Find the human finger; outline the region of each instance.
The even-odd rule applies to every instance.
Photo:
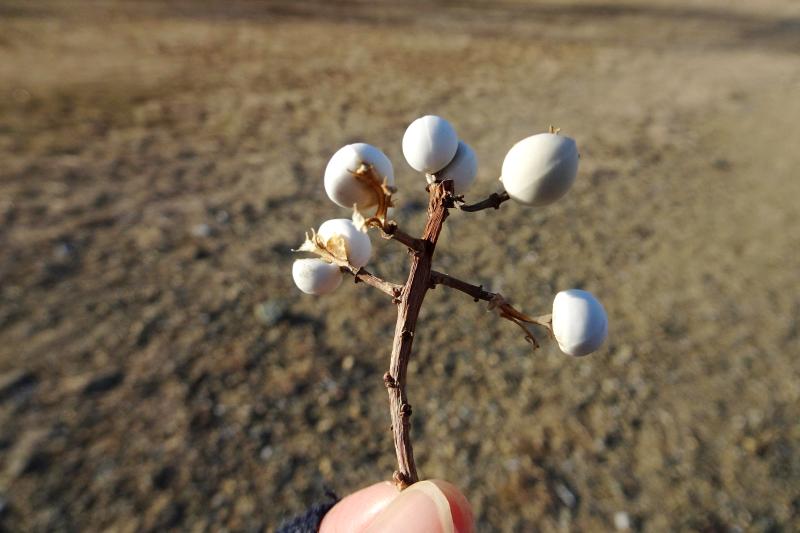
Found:
[[[400,493],[390,481],[383,481],[367,487],[345,497],[326,513],[320,525],[320,533],[356,533],[364,530],[380,511],[386,508]]]
[[[474,531],[472,512],[468,501],[456,487],[444,480],[428,480],[418,482],[405,489],[369,522],[364,533],[398,533],[412,531],[420,533],[470,533]]]

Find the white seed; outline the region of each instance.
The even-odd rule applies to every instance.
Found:
[[[402,144],[403,153],[410,166],[418,171],[432,174],[437,172],[450,163],[455,155],[458,147],[458,138],[454,129],[445,119],[431,114],[417,119],[409,125],[403,137]]]
[[[577,173],[579,157],[575,141],[571,138],[551,133],[543,133],[529,137],[518,142],[509,150],[502,165],[501,178],[505,189],[511,198],[524,204],[538,206],[550,204],[563,196],[573,184]]]
[[[300,290],[307,294],[320,295],[329,293],[336,289],[340,284],[342,280],[342,274],[338,266],[326,262],[318,258],[296,259],[293,264],[292,271],[293,278],[296,285]]]
[[[454,193],[462,196],[474,181],[477,174],[477,159],[474,151],[466,143],[459,141],[456,153],[452,161],[444,168],[437,173],[440,178],[453,180],[454,184]]]
[[[362,164],[371,165],[381,178],[385,178],[388,185],[392,186],[394,182],[393,168],[391,162],[383,152],[374,146],[363,143],[353,143],[340,148],[331,158],[326,168],[324,176],[324,184],[326,192],[331,200],[342,207],[352,208],[355,203],[360,210],[378,204],[378,199],[372,188],[357,180],[353,174]]]
[[[557,293],[553,303],[552,320],[553,333],[561,350],[568,355],[579,356],[584,356],[598,349],[608,336],[608,320],[605,310],[598,300],[589,292],[577,289],[571,289]]]
[[[360,231],[350,219],[332,219],[323,223],[319,228],[317,234],[324,242],[335,236],[341,236],[345,241],[347,245],[349,263],[355,267],[359,268],[367,264],[371,256],[372,249],[371,242],[368,235]]]

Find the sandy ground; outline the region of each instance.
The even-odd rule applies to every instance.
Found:
[[[268,530],[331,488],[342,494],[392,475],[394,459],[383,383],[396,311],[380,292],[348,283],[324,299],[300,295],[290,279],[292,252],[307,228],[347,213],[327,200],[320,181],[326,161],[341,144],[364,140],[383,148],[393,160],[399,186],[397,220],[411,232],[422,229],[425,181],[405,164],[399,146],[406,124],[427,112],[446,116],[479,154],[481,175],[466,198],[477,200],[495,190],[502,156],[513,143],[554,123],[577,140],[582,156],[578,182],[566,199],[543,210],[505,204],[498,212],[453,213],[437,251],[436,268],[502,292],[528,313],[546,313],[556,291],[581,286],[600,296],[611,318],[608,346],[588,359],[568,359],[549,344],[533,355],[514,326],[464,296],[441,288],[428,294],[408,378],[414,441],[421,474],[448,479],[462,488],[474,506],[480,531],[632,530],[653,531],[793,531],[800,529],[800,179],[800,11],[796,2],[519,2],[254,2],[0,3],[0,529],[12,531]],[[408,260],[401,249],[376,237],[373,270],[394,281],[404,280]]]

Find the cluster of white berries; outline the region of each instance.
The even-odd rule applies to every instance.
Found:
[[[545,206],[564,196],[574,182],[577,173],[579,158],[576,142],[551,128],[550,132],[530,136],[516,143],[508,152],[503,162],[500,179],[508,198],[526,205]],[[477,174],[477,159],[471,147],[459,139],[452,125],[442,117],[427,115],[412,122],[403,136],[402,151],[409,165],[416,170],[425,174],[428,182],[452,180],[455,195],[462,197],[473,183]],[[324,222],[313,236],[314,245],[325,250],[321,258],[297,259],[293,266],[293,278],[299,289],[307,294],[322,295],[335,290],[342,281],[342,262],[356,270],[368,263],[373,249],[365,227],[347,219],[333,219]],[[379,205],[383,199],[379,190],[393,191],[395,180],[392,163],[380,149],[365,143],[354,143],[341,148],[331,158],[324,172],[324,187],[329,198],[341,207],[362,210]],[[557,293],[552,308],[552,333],[564,353],[580,356],[596,351],[607,337],[607,317],[603,307],[589,292],[573,289]],[[359,176],[359,169],[368,168],[383,181],[377,186]],[[333,257],[340,261],[326,261],[326,253],[328,258]]]
[[[453,127],[441,117],[428,115],[417,119],[408,127],[403,137],[402,146],[403,153],[409,165],[417,171],[425,173],[429,184],[435,179],[434,175],[442,179],[451,179],[454,183],[454,194],[463,195],[473,182],[477,173],[477,159],[471,147],[459,140]]]
[[[322,224],[316,234],[323,243],[332,243],[338,241],[345,244],[345,254],[349,264],[356,268],[360,268],[367,264],[371,256],[372,248],[371,242],[367,234],[359,231],[350,219],[331,219]],[[336,289],[342,281],[342,273],[339,266],[317,258],[295,260],[293,267],[293,279],[300,290],[308,294],[320,295],[328,293]]]

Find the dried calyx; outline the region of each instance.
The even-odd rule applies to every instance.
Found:
[[[374,200],[375,211],[371,216],[367,218],[360,212],[358,204],[353,204],[353,210],[352,221],[360,231],[365,232],[371,227],[375,227],[385,229],[388,222],[389,209],[393,206],[392,195],[396,190],[394,187],[390,186],[385,178],[381,181],[381,177],[377,172],[374,167],[366,164],[362,164],[352,173],[353,177],[365,187],[369,189]]]
[[[368,235],[360,231],[350,219],[333,219],[325,222],[320,226],[317,235],[318,239],[324,243],[328,249],[332,247],[338,250],[340,256],[344,255],[349,264],[356,268],[364,267],[371,257],[372,246]]]
[[[545,315],[537,317],[531,317],[517,310],[507,302],[502,295],[496,294],[494,298],[489,302],[489,309],[495,311],[500,317],[508,320],[519,326],[523,331],[525,335],[525,339],[531,344],[534,350],[540,347],[536,338],[526,324],[538,325],[544,327],[552,336],[551,319],[551,315]]]
[[[319,231],[310,230],[310,234],[306,233],[305,241],[295,252],[307,252],[315,254],[328,263],[332,263],[349,270],[357,270],[367,264],[371,256],[372,248],[368,235],[358,230],[353,222],[348,219],[333,219],[327,221],[320,226]]]
[[[394,186],[394,174],[391,162],[382,151],[371,145],[364,143],[355,143],[344,146],[335,153],[330,160],[325,170],[324,179],[324,185],[326,192],[331,200],[342,207],[351,208],[355,205],[360,209],[366,209],[380,203],[380,195],[376,194],[376,187],[385,186],[388,190]],[[364,167],[368,167],[370,172],[366,173]]]

